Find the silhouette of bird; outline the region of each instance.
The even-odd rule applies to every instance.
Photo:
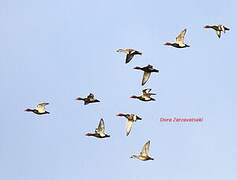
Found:
[[[152,65],[148,64],[147,66],[143,67],[138,67],[138,66],[133,69],[135,69],[144,71],[142,82],[142,85],[144,85],[149,79],[152,72],[157,72],[158,74],[159,70],[155,69],[154,69]]]
[[[216,33],[219,39],[221,37],[221,33],[223,32],[226,33],[224,32],[231,30],[223,25],[207,25],[203,27],[206,28],[210,28],[214,30],[215,30]]]
[[[135,55],[142,55],[142,53],[136,50],[129,48],[125,48],[121,49],[118,49],[117,52],[122,52],[126,54],[126,58],[125,62],[126,64],[130,62]]]
[[[45,110],[45,106],[49,104],[50,103],[46,103],[42,102],[43,103],[39,103],[36,107],[35,109],[29,109],[29,108],[24,111],[31,112],[32,112],[38,115],[49,114],[51,114],[49,112]]]
[[[155,95],[157,95],[155,93],[151,93],[151,89],[145,89],[142,91],[142,95],[138,96],[134,95],[129,98],[131,98],[138,99],[142,101],[148,102],[149,101],[155,101],[155,99],[150,96]]]
[[[84,105],[87,105],[91,103],[101,102],[99,100],[95,98],[94,94],[90,93],[87,97],[83,98],[79,97],[75,100],[80,100],[84,101]]]

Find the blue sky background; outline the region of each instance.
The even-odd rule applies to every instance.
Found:
[[[123,0],[118,1],[100,0],[95,1],[67,0],[38,1],[22,0],[0,1],[0,80],[1,84],[0,153],[0,179],[9,180],[40,180],[117,179],[152,180],[159,179],[166,180],[233,179],[237,178],[236,111],[237,104],[236,65],[236,5],[234,0],[219,1],[193,0],[189,1]],[[142,72],[131,69],[136,66],[144,66],[150,63],[160,70],[160,74],[153,74],[144,88],[151,88],[157,93],[156,102],[145,103],[128,98],[129,96],[139,94],[142,89],[141,84]],[[114,116],[119,112],[137,113],[144,119],[136,123],[128,137],[125,136],[125,119]],[[187,27],[186,42],[192,46],[183,50],[164,46],[164,42],[174,40],[177,34]],[[129,159],[131,155],[140,151],[143,145],[149,138],[151,142],[151,155],[156,160],[147,162]],[[107,132],[112,136],[108,139],[97,139],[84,136],[86,132],[93,131],[102,117],[104,118]],[[204,123],[162,123],[158,120],[162,117],[204,117]],[[24,112],[24,108],[33,107],[40,101],[49,102],[50,115],[40,116]],[[116,49],[125,47],[135,48],[142,51],[143,55],[135,58],[128,64],[124,63],[124,55],[115,52]],[[203,29],[204,24],[225,24],[231,30],[218,39],[214,31]],[[84,106],[74,99],[79,96],[85,96],[90,92],[95,93],[101,103]]]

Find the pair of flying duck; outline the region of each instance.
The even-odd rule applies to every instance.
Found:
[[[105,120],[101,119],[98,126],[93,133],[87,133],[86,136],[92,136],[98,138],[106,138],[111,136],[107,134],[105,132],[105,126],[104,121]],[[143,161],[151,160],[155,160],[153,158],[149,156],[149,152],[150,142],[149,140],[143,147],[141,152],[137,155],[132,155],[131,158],[136,158]],[[129,123],[131,120],[132,122],[139,118],[138,116],[131,114],[125,114],[121,113],[117,115],[120,116],[124,116],[128,119]],[[131,129],[130,129],[128,133],[129,133]]]
[[[144,72],[142,80],[142,85],[144,85],[149,79],[152,72],[157,72],[158,74],[159,70],[155,69],[152,65],[148,64],[147,66],[142,67],[138,67],[138,66],[133,69],[142,70]],[[141,55],[143,54],[139,51],[134,49],[129,48],[125,48],[123,49],[118,49],[117,52],[122,52],[126,54],[125,63],[129,63],[135,55]]]
[[[37,108],[31,109],[29,108],[24,111],[31,112],[32,112],[38,115],[49,114],[51,114],[47,111],[46,110],[45,106],[49,104],[50,103],[46,103],[42,102],[43,103],[39,103],[36,107]],[[100,102],[99,100],[95,98],[94,94],[90,93],[87,97],[83,98],[79,97],[75,100],[80,100],[84,101],[84,105],[89,105],[87,104],[93,103]]]

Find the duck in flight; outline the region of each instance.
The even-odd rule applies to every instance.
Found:
[[[152,72],[157,72],[157,73],[160,71],[154,68],[153,67],[152,65],[148,64],[147,66],[143,67],[138,67],[138,66],[133,69],[135,69],[144,71],[142,82],[142,85],[144,85],[149,79]]]
[[[84,105],[87,105],[91,103],[101,102],[99,100],[95,98],[94,94],[90,93],[87,97],[83,98],[79,97],[75,100],[80,100],[84,101]]]
[[[226,33],[224,32],[231,30],[223,25],[207,25],[203,27],[206,28],[210,28],[214,30],[215,30],[216,33],[219,39],[221,37],[221,33],[223,32]]]
[[[106,138],[111,136],[107,134],[105,132],[105,126],[104,121],[105,120],[101,119],[97,128],[96,128],[94,133],[87,133],[86,136],[92,136],[98,138]]]
[[[152,97],[150,96],[155,95],[157,95],[155,93],[151,93],[151,89],[147,88],[149,89],[145,89],[142,91],[142,95],[138,96],[132,95],[134,96],[129,97],[131,98],[138,99],[142,101],[148,102],[149,101],[154,101],[156,100]]]
[[[46,112],[45,106],[49,104],[50,103],[46,103],[42,102],[44,103],[39,103],[36,107],[35,109],[29,109],[29,108],[24,111],[28,112],[32,112],[38,115],[49,114],[50,114],[47,110]]]
[[[122,52],[126,54],[126,58],[125,62],[126,64],[130,62],[135,55],[141,55],[143,54],[139,51],[129,48],[121,48],[123,49],[118,49],[117,52]]]
[[[142,118],[134,114],[130,114],[120,113],[116,115],[119,116],[127,118],[126,131],[126,135],[128,136],[130,134],[133,123],[137,121],[138,120],[142,120]]]
[[[190,46],[184,43],[184,39],[187,29],[184,29],[184,30],[180,32],[178,36],[176,37],[176,41],[171,43],[172,42],[168,42],[164,44],[164,45],[176,47],[174,48],[183,48],[190,47]]]
[[[154,160],[154,158],[150,157],[149,154],[150,140],[147,142],[146,142],[142,149],[142,150],[139,155],[132,155],[131,158],[136,158],[143,161],[152,160]]]

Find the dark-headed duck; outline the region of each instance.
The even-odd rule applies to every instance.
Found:
[[[187,30],[185,28],[184,30],[180,32],[180,34],[176,37],[176,41],[171,43],[172,42],[168,42],[164,44],[164,45],[176,47],[174,48],[183,48],[190,47],[190,46],[184,43],[184,38]]]
[[[223,32],[226,33],[224,32],[231,30],[223,25],[207,25],[203,27],[206,28],[210,28],[214,30],[215,30],[216,33],[219,39],[221,37],[221,33]]]
[[[45,106],[49,104],[50,103],[46,103],[42,102],[44,103],[39,103],[36,107],[35,109],[29,109],[29,108],[24,111],[31,112],[32,112],[38,115],[49,114],[51,114],[49,112],[45,110]]]
[[[155,93],[151,93],[151,89],[145,89],[142,91],[142,95],[138,96],[134,96],[136,95],[129,97],[131,98],[138,99],[142,101],[148,102],[149,101],[155,101],[155,99],[150,96],[155,95],[157,95]]]
[[[126,54],[126,58],[125,63],[129,63],[132,59],[134,56],[135,55],[141,55],[143,54],[139,51],[129,48],[121,48],[123,49],[118,49],[117,52],[122,52]]]
[[[140,70],[144,71],[142,82],[142,85],[144,85],[149,79],[152,72],[154,72],[158,73],[160,71],[154,68],[153,67],[153,66],[149,64],[150,65],[148,65],[144,67],[135,67],[134,69]]]
[[[75,100],[80,100],[84,101],[84,105],[87,105],[91,103],[101,102],[99,100],[95,98],[94,94],[90,93],[87,97],[83,98],[79,97]]]

